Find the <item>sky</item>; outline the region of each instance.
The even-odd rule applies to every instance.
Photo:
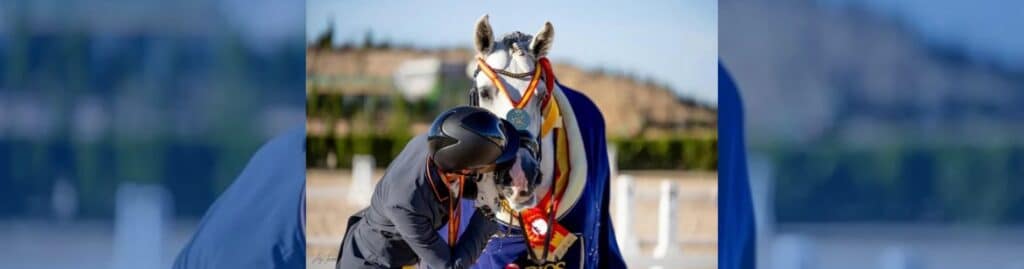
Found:
[[[908,27],[924,42],[944,47],[963,50],[969,58],[1024,72],[1024,31],[1024,0],[976,0],[972,1],[954,0],[818,0],[831,6],[842,7],[859,7],[892,18]]]
[[[306,40],[311,40],[326,29],[330,21],[335,24],[335,42],[352,41],[360,42],[368,30],[372,30],[375,40],[387,39],[394,44],[406,44],[426,48],[462,47],[471,48],[476,21],[484,14],[490,14],[490,22],[496,36],[513,31],[520,31],[531,35],[537,32],[546,20],[552,22],[555,34],[549,56],[553,61],[571,63],[587,69],[601,68],[606,70],[629,73],[667,85],[679,95],[710,104],[717,104],[717,0],[656,1],[639,5],[621,1],[544,1],[528,0],[495,2],[491,1],[406,1],[308,0],[306,8]]]

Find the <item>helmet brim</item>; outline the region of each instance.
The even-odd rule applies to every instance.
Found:
[[[518,130],[509,122],[501,119],[503,131],[506,137],[506,142],[501,155],[494,161],[495,165],[495,170],[507,170],[514,164],[518,155],[517,153],[520,146],[520,139]]]

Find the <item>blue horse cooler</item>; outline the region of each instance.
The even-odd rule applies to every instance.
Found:
[[[555,91],[552,102],[556,104],[562,115],[562,125],[554,130],[557,156],[552,195],[562,199],[545,198],[539,207],[543,206],[545,201],[553,201],[557,206],[557,214],[544,214],[538,223],[536,217],[526,221],[503,214],[498,214],[498,218],[503,224],[500,232],[493,237],[480,255],[474,268],[492,269],[520,268],[524,269],[559,268],[626,268],[618,247],[609,212],[609,194],[610,176],[603,116],[590,99],[578,92],[559,84],[559,90]],[[533,229],[542,231],[554,224],[553,240],[548,240],[547,255],[543,253],[543,244],[530,246],[527,239]],[[473,201],[463,201],[463,217],[467,218],[473,214]],[[562,193],[558,193],[558,179],[561,176],[565,181]],[[562,176],[559,171],[566,171]],[[441,231],[448,230],[444,226]],[[445,238],[447,233],[441,232]],[[526,232],[520,226],[526,227]],[[528,225],[519,225],[524,222]]]

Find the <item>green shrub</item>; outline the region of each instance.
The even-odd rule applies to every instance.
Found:
[[[677,137],[675,138],[647,139],[621,138],[609,141],[617,148],[618,169],[672,169],[717,171],[717,138],[705,138]]]
[[[768,152],[773,165],[775,211],[780,222],[887,221],[945,222],[971,224],[1024,224],[1024,193],[1018,191],[1024,187],[1024,182],[1018,179],[1024,168],[1024,148],[1019,146],[983,147],[936,145],[916,145],[875,148],[848,148],[831,144],[799,149],[785,148]]]

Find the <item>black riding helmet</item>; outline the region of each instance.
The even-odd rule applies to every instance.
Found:
[[[473,173],[481,173],[494,171],[507,170],[515,162],[519,145],[518,133],[512,124],[479,107],[461,106],[444,112],[439,115],[432,124],[428,132],[428,144],[431,156],[435,165],[444,172],[458,172],[469,169]]]

